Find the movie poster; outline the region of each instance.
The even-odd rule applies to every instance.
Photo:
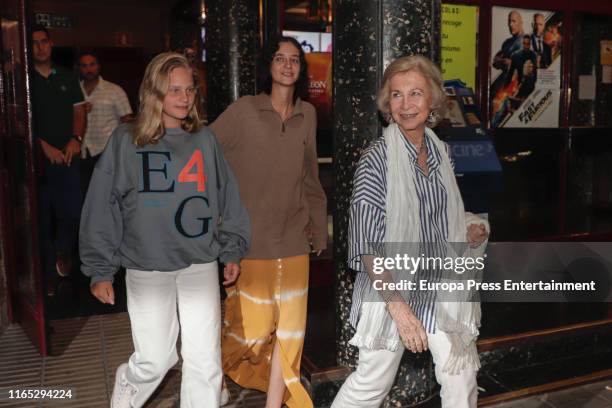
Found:
[[[560,94],[562,69],[562,28],[563,16],[561,12],[500,7],[494,6],[492,12],[491,57],[490,74],[491,82],[489,103],[491,128],[504,127],[559,127]]]
[[[476,74],[477,70],[476,65],[477,59],[476,44],[478,21],[478,7],[467,5],[448,4],[442,3],[441,51],[441,68],[444,80],[449,80],[458,79],[465,83],[468,88],[476,89]]]
[[[318,130],[332,130],[332,100],[331,96],[332,88],[331,84],[332,66],[332,54],[328,52],[314,52],[305,54],[308,65],[308,77],[309,81],[308,86],[309,102],[313,104],[317,112]]]
[[[296,39],[303,49],[308,66],[308,101],[313,104],[317,112],[317,127],[319,134],[332,131],[332,100],[331,96],[332,88],[332,38],[331,33],[292,31],[285,30],[282,35],[292,37]]]

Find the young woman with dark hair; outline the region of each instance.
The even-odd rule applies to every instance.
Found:
[[[243,97],[230,106],[211,126],[238,180],[241,194],[252,222],[252,245],[241,265],[241,276],[228,292],[222,341],[223,371],[242,387],[257,389],[267,393],[266,408],[279,408],[283,402],[290,408],[306,408],[314,406],[300,381],[300,365],[306,321],[309,267],[309,252],[324,250],[327,240],[326,197],[319,181],[316,151],[316,114],[313,106],[301,99],[307,87],[306,63],[302,49],[294,38],[282,37],[272,42],[263,59],[261,86],[263,93]]]
[[[297,55],[299,59],[299,71],[297,80],[294,85],[293,100],[294,105],[299,97],[303,100],[307,99],[308,85],[308,76],[307,72],[308,68],[304,52],[296,39],[292,37],[287,37],[281,36],[272,40],[265,49],[259,71],[260,73],[259,83],[261,91],[269,95],[272,93],[273,79],[272,72],[270,68],[275,59],[282,43],[289,44],[299,51]]]

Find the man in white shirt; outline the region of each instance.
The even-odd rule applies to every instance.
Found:
[[[105,80],[100,75],[100,66],[97,56],[91,53],[83,53],[79,56],[78,63],[81,87],[88,103],[88,124],[81,148],[82,162],[82,169],[83,193],[87,190],[92,173],[99,156],[103,151],[111,134],[119,124],[131,120],[132,111],[126,94],[120,86]]]

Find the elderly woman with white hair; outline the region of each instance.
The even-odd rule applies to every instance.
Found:
[[[377,279],[392,281],[398,277],[387,271],[374,271],[374,254],[380,254],[377,244],[414,243],[421,248],[425,244],[469,243],[469,250],[483,251],[490,231],[487,222],[464,211],[463,203],[455,178],[447,145],[439,140],[431,129],[444,115],[446,97],[442,87],[441,72],[431,61],[421,55],[398,58],[386,68],[378,97],[378,108],[390,125],[384,129],[382,137],[374,141],[363,153],[356,171],[350,209],[349,240],[349,267],[358,271],[354,287],[351,321],[357,332],[349,342],[359,348],[358,368],[346,379],[331,408],[379,407],[391,388],[405,348],[415,353],[430,350],[434,361],[436,378],[441,387],[442,408],[477,407],[476,375],[479,365],[475,343],[480,323],[480,308],[478,303],[462,302],[444,302],[429,292],[415,296],[392,290],[374,290],[373,281]],[[431,272],[422,267],[419,273],[426,274]]]

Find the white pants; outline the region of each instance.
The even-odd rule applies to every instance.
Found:
[[[219,403],[222,377],[220,350],[220,301],[217,262],[203,264],[195,264],[185,269],[169,272],[128,270],[126,275],[128,308],[135,351],[130,357],[126,374],[127,380],[138,388],[134,401],[134,407],[141,407],[156,389],[169,369],[178,361],[176,346],[179,330],[179,319],[177,315],[177,303],[180,320],[181,342],[181,354],[183,359],[180,404],[181,408],[218,407]]]
[[[336,396],[331,408],[378,408],[391,389],[405,348],[401,346],[397,351],[393,352],[385,350],[372,350],[360,347],[357,369],[348,377]],[[442,367],[450,352],[450,343],[445,333],[438,331],[436,334],[428,334],[428,343],[435,365],[435,373],[437,382],[441,385],[440,395],[442,403],[442,408],[475,408],[477,404],[476,370],[464,370],[457,375],[452,375],[442,372]]]

